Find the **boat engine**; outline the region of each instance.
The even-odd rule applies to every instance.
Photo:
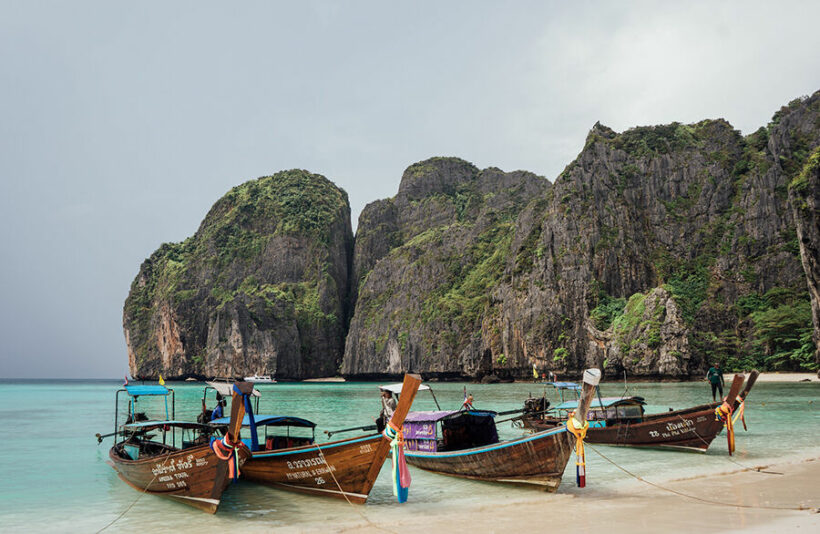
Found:
[[[524,414],[530,414],[543,413],[549,408],[550,402],[544,397],[532,397],[525,400],[524,405]]]

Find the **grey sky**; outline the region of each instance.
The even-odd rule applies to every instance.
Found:
[[[597,3],[541,2],[80,2],[0,2],[0,377],[118,377],[128,370],[121,323],[122,304],[141,262],[164,241],[180,241],[193,233],[211,205],[233,185],[287,168],[303,168],[323,174],[349,192],[354,220],[367,202],[395,195],[402,172],[410,163],[436,155],[456,155],[483,167],[529,170],[553,179],[578,153],[588,130],[597,120],[619,131],[635,125],[724,117],[746,134],[765,124],[782,103],[820,88],[820,2]]]

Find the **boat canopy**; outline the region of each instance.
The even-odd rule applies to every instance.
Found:
[[[171,393],[169,389],[162,385],[125,385],[124,387],[127,393],[132,397],[141,396],[165,396]]]
[[[198,423],[186,421],[170,420],[152,420],[150,421],[141,421],[122,425],[122,429],[131,430],[150,429],[150,428],[170,426],[179,428],[190,429],[199,429],[204,430],[209,428],[208,426]]]
[[[400,394],[402,389],[403,383],[394,383],[396,384],[391,384],[379,386],[380,391],[388,391],[394,394]],[[420,383],[418,390],[419,391],[431,390],[429,386]]]
[[[254,415],[254,424],[256,428],[267,426],[289,426],[311,428],[315,428],[316,424],[311,421],[297,417],[274,415]],[[230,421],[230,417],[222,417],[209,422],[213,425],[227,425]],[[250,417],[246,414],[243,419],[243,426],[250,426]]]
[[[206,384],[211,387],[215,389],[219,394],[225,397],[231,397],[233,392],[233,383],[223,382],[219,382],[207,381]],[[257,397],[261,397],[261,393],[256,389],[254,388],[252,392],[252,396]]]
[[[642,397],[604,397],[606,398],[594,398],[590,405],[590,410],[593,410],[597,408],[606,408],[615,406],[640,404],[644,406],[645,402]],[[574,401],[566,401],[556,406],[555,409],[560,410],[571,410],[576,409],[578,405],[578,400]]]
[[[495,417],[497,412],[481,410],[454,410],[452,411],[431,411],[411,412],[406,416],[405,421],[413,423],[430,422],[437,422],[443,419],[461,414],[469,414],[477,416],[484,416]]]

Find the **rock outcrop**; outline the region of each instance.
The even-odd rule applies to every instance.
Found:
[[[237,186],[215,204],[194,236],[182,243],[162,245],[141,267],[124,307],[124,328],[132,374],[147,376],[235,376],[259,371],[293,379],[341,373],[349,377],[373,378],[413,371],[429,377],[504,380],[552,370],[565,375],[596,365],[615,375],[682,378],[699,375],[716,359],[729,369],[817,369],[820,363],[820,92],[784,105],[766,126],[745,137],[723,119],[635,128],[619,133],[598,123],[589,131],[584,148],[553,183],[529,172],[479,168],[459,158],[434,158],[411,165],[403,174],[396,197],[371,203],[361,212],[355,244],[351,233],[347,195],[323,177],[303,171],[288,171]]]
[[[789,190],[791,203],[794,215],[801,259],[805,273],[810,297],[813,323],[813,339],[815,346],[815,363],[820,369],[820,147],[817,147],[808,159],[801,173],[791,181]]]
[[[194,236],[181,243],[162,245],[141,267],[125,303],[123,322],[132,376],[240,376],[253,373],[273,373],[282,378],[304,378],[336,374],[342,355],[348,315],[349,273],[353,243],[347,194],[322,176],[295,170],[253,180],[232,189],[213,206]]]
[[[645,376],[685,377],[703,372],[709,360],[718,359],[734,368],[758,366],[787,369],[803,366],[806,333],[811,331],[805,274],[800,261],[796,226],[788,200],[788,184],[803,167],[810,151],[820,144],[820,93],[794,101],[780,110],[770,124],[745,138],[724,120],[635,128],[619,134],[597,123],[590,132],[583,150],[551,186],[532,191],[527,206],[507,196],[506,217],[487,218],[486,203],[470,203],[466,184],[477,183],[478,170],[459,160],[436,159],[411,166],[405,173],[397,197],[368,205],[360,220],[354,263],[359,298],[348,337],[342,372],[353,376],[370,376],[414,370],[445,376],[531,376],[532,368],[575,372],[591,364]],[[516,187],[513,175],[506,175],[505,187]]]
[[[359,288],[354,317],[351,322],[342,374],[369,377],[415,371],[441,376],[479,375],[493,368],[490,357],[503,358],[502,350],[490,347],[500,339],[496,320],[498,311],[492,297],[493,290],[501,283],[517,216],[532,199],[541,197],[550,186],[547,180],[527,172],[506,173],[494,168],[481,170],[458,158],[435,158],[411,165],[404,173],[396,198],[371,203],[360,216],[355,248],[353,273]]]

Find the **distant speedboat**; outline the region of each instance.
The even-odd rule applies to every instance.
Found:
[[[259,375],[255,374],[252,376],[248,376],[243,379],[248,382],[259,383],[274,383],[277,381],[274,379],[272,379],[270,375]]]

